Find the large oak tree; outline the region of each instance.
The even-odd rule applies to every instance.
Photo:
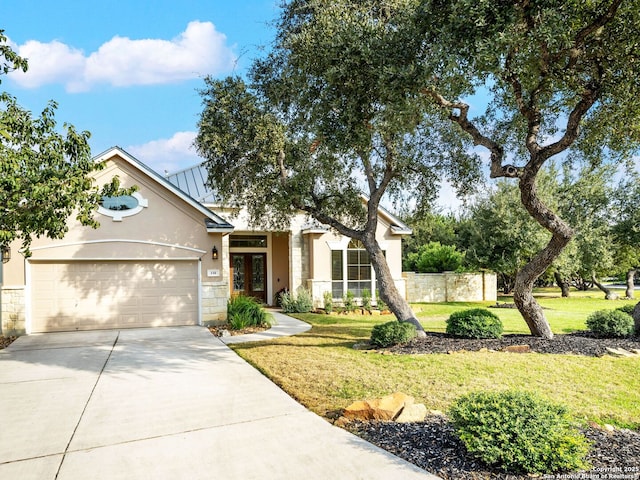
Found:
[[[206,79],[206,88],[201,92],[204,104],[196,144],[199,153],[206,158],[210,185],[227,205],[246,208],[255,225],[280,227],[294,214],[301,211],[345,236],[361,241],[368,252],[377,278],[380,296],[400,321],[412,322],[422,333],[422,329],[406,300],[397,291],[383,252],[375,236],[378,219],[378,209],[385,196],[404,202],[414,199],[420,207],[432,201],[440,182],[445,178],[462,189],[470,186],[477,173],[475,156],[469,154],[470,140],[429,106],[430,100],[415,87],[425,74],[412,55],[422,42],[403,26],[405,12],[412,14],[408,0],[392,0],[382,5],[377,1],[315,1],[295,0],[285,5],[277,25],[277,36],[271,52],[265,59],[255,62],[248,82],[238,78]]]
[[[640,0],[521,0],[512,2],[467,0],[424,0],[415,4],[415,35],[424,40],[423,49],[415,53],[417,60],[432,65],[437,57],[442,61],[427,80],[423,91],[447,112],[450,120],[460,126],[475,143],[490,152],[490,176],[513,178],[518,184],[521,202],[531,216],[551,234],[550,241],[517,273],[513,298],[533,335],[551,338],[553,334],[541,308],[532,295],[533,283],[558,257],[574,235],[573,227],[540,197],[537,184],[538,175],[545,163],[560,156],[598,163],[604,160],[619,162],[637,149],[640,139]],[[485,115],[472,117],[464,95],[477,93],[482,88],[489,100]],[[467,86],[462,96],[452,97],[445,92],[451,82]]]

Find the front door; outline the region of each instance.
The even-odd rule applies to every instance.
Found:
[[[242,294],[253,297],[266,304],[266,253],[231,253],[230,257],[231,261],[230,265],[232,282],[232,294]]]

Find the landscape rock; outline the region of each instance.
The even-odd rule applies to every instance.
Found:
[[[427,414],[427,410],[425,405],[412,403],[405,406],[395,420],[396,422],[401,423],[405,423],[420,422],[424,421]]]
[[[364,420],[362,421],[372,420],[391,421],[395,419],[403,408],[414,403],[414,398],[405,394],[397,391],[396,393],[377,399],[365,401],[357,401],[348,406],[344,411],[343,415],[346,419],[355,420]]]
[[[509,345],[511,346],[507,346],[502,349],[503,352],[520,353],[530,353],[532,348],[528,345]]]
[[[615,348],[607,347],[606,350],[608,354],[613,356],[620,357],[631,357],[636,356],[635,354],[622,348]]]

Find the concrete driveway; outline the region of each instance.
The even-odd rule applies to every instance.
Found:
[[[0,351],[0,478],[25,480],[146,479],[306,479],[433,479],[437,478],[330,424],[301,406],[202,327],[165,328],[43,334],[21,337],[8,348]]]

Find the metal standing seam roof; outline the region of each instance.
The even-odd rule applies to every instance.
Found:
[[[204,162],[168,175],[166,176],[167,180],[187,194],[201,203],[211,205],[217,203],[216,194],[206,186],[208,175]],[[381,206],[377,209],[389,222],[393,234],[400,235],[408,235],[412,233],[411,228],[394,215]],[[363,195],[363,200],[368,201],[367,197]]]
[[[194,166],[166,175],[167,180],[187,194],[198,201],[204,204],[211,204],[216,202],[215,193],[209,189],[206,185],[208,174],[203,162]]]

